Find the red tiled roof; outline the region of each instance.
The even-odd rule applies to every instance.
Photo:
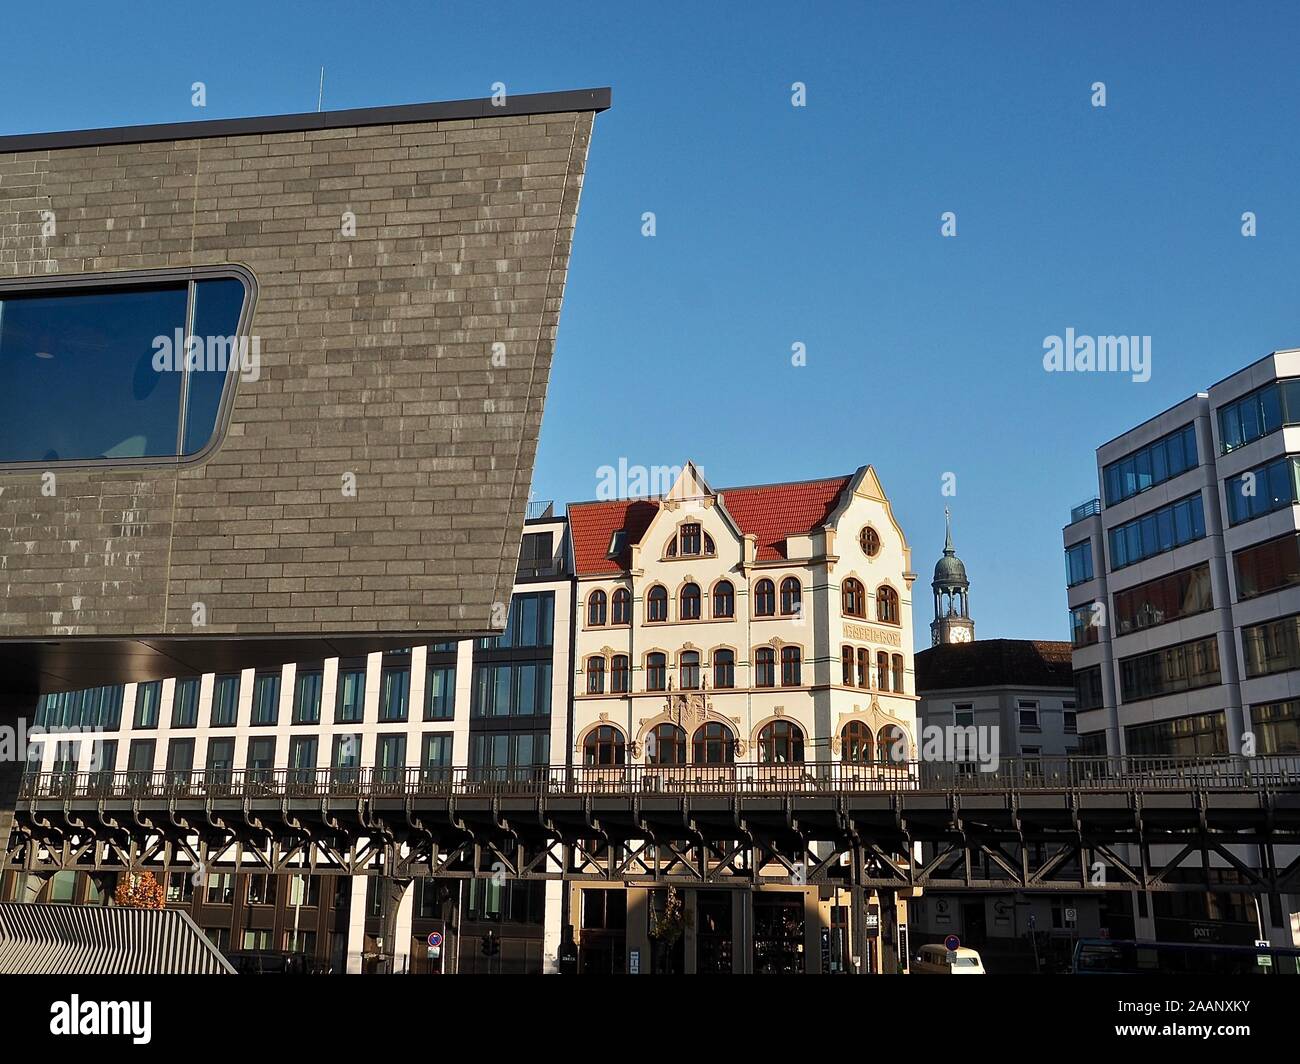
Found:
[[[567,514],[574,552],[577,575],[615,574],[627,569],[630,562],[630,546],[640,540],[658,510],[659,504],[655,498],[569,504]],[[625,533],[623,546],[615,558],[610,558],[608,554],[613,533],[620,530]]]
[[[720,490],[724,505],[744,534],[754,534],[757,540],[757,561],[785,559],[785,537],[808,533],[824,524],[842,492],[851,481],[851,477],[845,476],[801,483],[770,485]]]
[[[844,476],[807,482],[756,486],[719,490],[724,505],[743,534],[753,534],[757,541],[757,557],[760,562],[784,559],[786,536],[807,534],[823,525],[852,478]],[[639,543],[660,505],[657,499],[635,499],[570,504],[567,511],[577,570],[579,576],[613,574],[626,570],[630,562],[630,544]],[[624,530],[624,545],[617,558],[607,557],[613,532]]]

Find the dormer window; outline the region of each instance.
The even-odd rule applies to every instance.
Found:
[[[687,523],[682,525],[680,530],[681,552],[682,556],[698,556],[701,551],[702,542],[700,525],[696,523]]]
[[[622,530],[617,530],[612,533],[607,552],[607,557],[612,559],[617,557],[622,551],[626,542],[626,533]]]
[[[701,525],[697,522],[689,522],[681,525],[673,538],[666,546],[665,554],[666,558],[712,556],[716,554],[714,542],[710,536],[702,531]]]

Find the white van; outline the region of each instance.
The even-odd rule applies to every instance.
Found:
[[[960,946],[956,951],[950,951],[942,944],[923,945],[911,969],[912,974],[986,974],[980,955],[976,950]]]

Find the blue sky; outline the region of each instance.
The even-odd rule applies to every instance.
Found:
[[[596,121],[534,485],[537,498],[593,498],[600,465],[700,463],[715,486],[810,478],[875,464],[909,538],[923,585],[942,546],[944,504],[953,506],[957,546],[970,571],[978,636],[1063,638],[1067,632],[1060,530],[1072,505],[1096,492],[1093,452],[1098,444],[1276,348],[1300,345],[1296,284],[1299,69],[1293,58],[1300,16],[1290,5],[1185,3],[852,3],[620,4],[576,2],[273,4],[232,0],[212,6],[133,2],[127,19],[115,5],[47,2],[0,64],[0,133],[314,110],[322,64],[326,109],[484,96],[501,80],[512,93],[612,85],[615,106]],[[1043,372],[1043,339],[1065,332],[1152,336],[1152,379]],[[196,114],[189,85],[205,81],[209,106]],[[927,589],[916,597],[919,638],[929,623]],[[957,237],[940,237],[942,212],[957,213]],[[807,83],[807,107],[790,106],[792,82]],[[1257,213],[1258,236],[1241,236],[1242,212]],[[1090,106],[1093,82],[1106,83],[1107,107]],[[790,366],[792,343],[807,345],[808,365]],[[644,211],[656,212],[657,236],[640,235]],[[956,497],[941,495],[943,473],[957,474]]]

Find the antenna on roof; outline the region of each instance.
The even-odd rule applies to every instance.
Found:
[[[320,79],[318,97],[318,113],[322,110],[323,100],[323,82],[325,69],[323,65],[320,69]]]

